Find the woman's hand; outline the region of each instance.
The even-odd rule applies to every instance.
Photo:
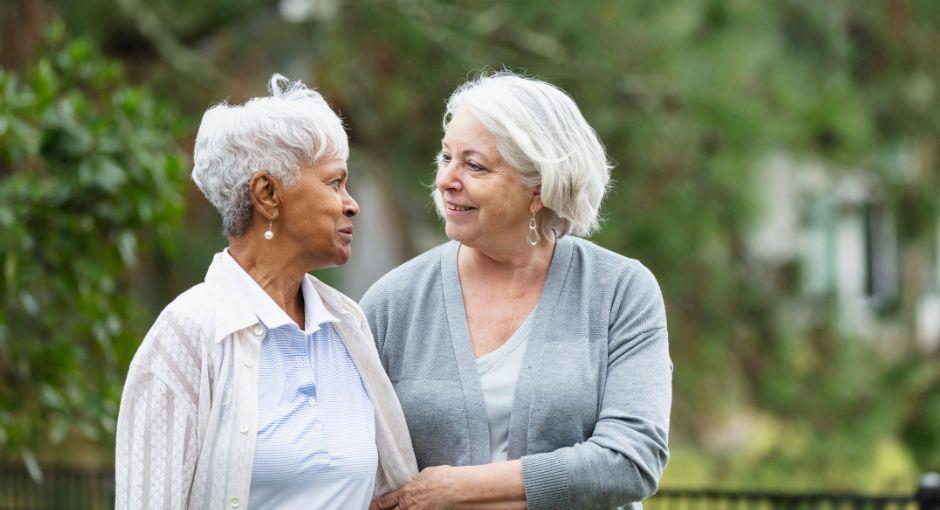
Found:
[[[399,490],[398,505],[403,510],[452,510],[456,502],[455,495],[460,493],[456,469],[450,466],[437,466],[424,469],[411,481]]]
[[[415,509],[422,510],[493,509],[523,509],[527,507],[521,464],[520,460],[514,460],[481,465],[456,467],[448,466],[437,466],[424,469],[411,481],[398,490],[398,508],[405,510]]]
[[[396,490],[387,493],[381,496],[372,499],[369,506],[369,510],[392,510],[398,507],[400,491]]]

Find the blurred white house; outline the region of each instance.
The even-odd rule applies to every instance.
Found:
[[[925,351],[936,351],[940,345],[940,215],[935,222],[933,238],[927,250],[899,243],[897,216],[884,198],[884,187],[873,174],[840,171],[780,155],[769,158],[758,174],[756,187],[762,195],[757,200],[764,207],[749,240],[751,251],[764,261],[783,264],[794,260],[799,264],[802,280],[799,284],[808,296],[831,295],[835,297],[839,313],[839,327],[847,333],[876,340],[913,334],[917,347]],[[909,299],[912,319],[905,323],[905,313],[883,313],[899,305],[901,299]]]

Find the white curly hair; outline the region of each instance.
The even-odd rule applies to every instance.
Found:
[[[292,82],[280,74],[274,74],[269,81],[269,96],[254,98],[241,105],[230,105],[224,102],[211,107],[204,114],[197,134],[194,151],[193,181],[222,216],[224,235],[236,238],[246,233],[251,224],[253,210],[248,185],[250,177],[257,172],[265,172],[287,186],[293,185],[303,164],[315,164],[323,158],[349,159],[348,137],[341,120],[317,91],[308,88],[300,81]]]

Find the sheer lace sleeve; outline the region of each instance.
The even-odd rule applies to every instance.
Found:
[[[197,326],[186,318],[167,310],[157,320],[145,338],[131,364],[120,404],[116,442],[116,509],[182,509],[187,507],[198,451],[196,427],[200,363],[199,341],[202,335]]]

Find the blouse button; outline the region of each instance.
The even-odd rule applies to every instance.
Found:
[[[240,427],[239,431],[243,434],[247,434],[249,430],[249,427],[246,425],[248,424],[242,424]]]
[[[261,336],[264,332],[264,328],[260,325],[256,325],[253,330],[254,334],[258,336]]]
[[[237,497],[233,497],[230,501],[230,506],[233,508],[237,508],[240,506],[240,502],[238,498]]]
[[[244,365],[247,367],[252,367],[254,363],[254,361],[253,359],[249,357],[244,360]]]

